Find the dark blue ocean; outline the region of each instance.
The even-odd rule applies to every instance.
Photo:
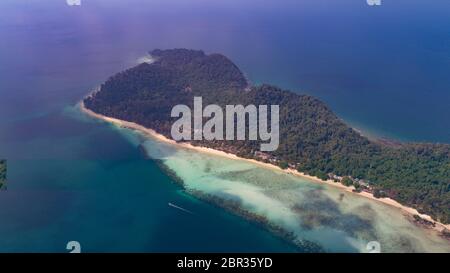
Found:
[[[8,158],[8,190],[0,193],[0,251],[65,251],[65,244],[73,239],[81,242],[84,251],[292,251],[292,247],[259,227],[210,205],[188,196],[153,163],[145,159],[135,145],[109,126],[86,119],[77,112],[75,105],[82,97],[113,74],[136,64],[138,59],[154,48],[190,48],[225,54],[239,66],[253,83],[271,83],[301,93],[311,94],[323,100],[346,122],[370,135],[407,141],[450,142],[450,0],[383,0],[381,6],[368,6],[365,0],[249,1],[228,0],[224,1],[193,0],[157,1],[81,0],[81,6],[68,6],[65,0],[1,0],[0,5],[0,158]],[[168,206],[169,201],[196,212],[195,220]]]

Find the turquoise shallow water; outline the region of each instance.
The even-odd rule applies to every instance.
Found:
[[[143,143],[149,155],[162,160],[167,167],[178,175],[184,181],[186,189],[198,191],[205,195],[212,195],[227,200],[232,204],[238,203],[240,207],[247,211],[266,217],[270,222],[294,234],[292,241],[302,241],[312,242],[322,247],[325,252],[367,252],[366,246],[369,242],[376,241],[380,243],[383,251],[388,252],[450,252],[450,243],[436,234],[418,227],[411,222],[411,217],[404,214],[398,209],[349,193],[344,193],[340,190],[327,185],[322,185],[279,171],[264,168],[258,165],[241,160],[234,160],[219,156],[202,153],[190,149],[178,148],[150,139]]]
[[[56,115],[67,125],[84,133],[70,133],[62,128],[56,129],[51,135],[27,142],[23,140],[11,141],[9,147],[26,144],[23,150],[32,158],[12,158],[9,162],[8,178],[9,184],[8,191],[2,192],[0,198],[0,252],[64,252],[67,241],[78,240],[84,252],[198,252],[207,251],[224,252],[235,251],[242,252],[291,251],[295,249],[259,227],[188,195],[156,166],[152,161],[146,160],[136,147],[137,141],[134,134],[122,134],[109,125],[88,119],[72,108]],[[168,201],[194,211],[194,216],[168,206]],[[56,132],[63,134],[56,138]],[[23,151],[17,150],[17,157]],[[4,152],[8,147],[2,146]]]
[[[117,127],[85,116],[74,107],[69,107],[59,114],[64,123],[81,130],[83,134],[70,134],[51,141],[44,137],[39,141],[33,139],[25,151],[32,152],[41,159],[14,159],[10,161],[9,177],[10,183],[8,191],[2,193],[0,217],[0,251],[64,252],[66,243],[71,240],[79,240],[84,251],[95,252],[201,251],[276,252],[304,251],[273,235],[264,228],[190,196],[156,165],[139,151],[138,145],[143,145],[148,155],[163,161],[164,165],[183,179],[188,190],[195,190],[239,203],[243,209],[264,216],[271,222],[295,234],[298,240],[312,242],[325,251],[353,252],[365,251],[367,242],[375,240],[381,243],[383,251],[396,252],[433,251],[450,252],[450,244],[434,234],[418,228],[396,209],[346,193],[341,202],[339,190],[307,181],[284,173],[265,169],[246,162],[214,156],[180,148],[146,138],[131,130]],[[188,213],[170,206],[169,202],[192,212]]]

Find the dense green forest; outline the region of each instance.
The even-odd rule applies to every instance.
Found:
[[[6,188],[6,173],[7,171],[6,160],[0,160],[0,190],[4,189],[5,186]]]
[[[293,166],[300,171],[326,179],[330,174],[338,176],[366,181],[378,196],[388,196],[430,215],[444,223],[450,223],[450,144],[414,143],[399,143],[393,144],[368,139],[349,127],[322,102],[311,96],[301,95],[269,85],[250,86],[242,73],[230,60],[219,54],[206,55],[201,51],[176,49],[174,50],[155,50],[149,53],[157,60],[151,64],[144,63],[113,76],[101,86],[100,91],[84,100],[86,107],[96,112],[121,119],[135,122],[151,128],[169,137],[171,126],[175,119],[170,117],[171,108],[177,104],[193,105],[193,96],[202,96],[204,104],[217,104],[223,106],[227,104],[258,105],[278,104],[280,108],[280,145],[276,151],[267,153],[264,159],[258,156],[259,141],[196,141],[191,144],[206,146],[234,153],[244,157],[276,162],[282,167]],[[350,183],[347,178],[344,183]]]

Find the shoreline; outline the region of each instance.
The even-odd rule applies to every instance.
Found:
[[[241,160],[255,164],[263,167],[293,175],[315,183],[320,183],[335,187],[347,192],[361,196],[396,208],[413,217],[416,215],[422,219],[430,222],[434,224],[434,226],[426,226],[423,228],[432,229],[442,233],[445,230],[450,230],[450,224],[446,225],[433,219],[428,215],[419,213],[416,209],[403,205],[396,201],[390,198],[375,198],[372,193],[364,192],[353,192],[354,186],[346,186],[328,179],[326,181],[316,177],[308,175],[291,168],[284,169],[284,170],[277,166],[269,163],[265,163],[257,160],[240,157],[234,154],[229,153],[202,146],[195,146],[186,142],[181,143],[170,139],[152,129],[143,126],[136,123],[122,120],[106,116],[96,113],[91,110],[86,108],[83,101],[81,101],[78,106],[82,112],[90,116],[121,127],[139,131],[148,136],[163,142],[180,147],[193,150],[200,152],[224,157],[235,160]]]

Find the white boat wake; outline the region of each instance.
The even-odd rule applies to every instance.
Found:
[[[178,206],[170,202],[167,204],[171,207],[178,209],[182,211],[190,214],[194,214],[193,212]]]

